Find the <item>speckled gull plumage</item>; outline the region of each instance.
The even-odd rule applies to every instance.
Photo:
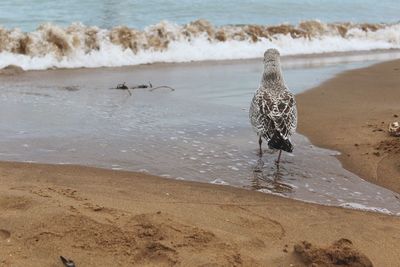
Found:
[[[280,64],[280,55],[277,49],[268,49],[264,55],[264,70],[261,83],[252,100],[249,112],[250,121],[255,131],[259,137],[260,151],[262,155],[261,144],[263,139],[267,140],[269,148],[274,149],[283,150],[289,152],[293,152],[293,146],[290,140],[290,136],[295,132],[297,125],[297,110],[294,95],[288,89],[284,82]]]

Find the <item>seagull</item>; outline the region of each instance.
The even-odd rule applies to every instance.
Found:
[[[280,65],[280,52],[276,49],[268,49],[264,54],[264,69],[260,85],[252,99],[249,111],[249,118],[254,130],[257,134],[259,139],[259,155],[262,156],[262,139],[266,139],[269,148],[279,150],[279,154],[276,162],[278,169],[282,151],[293,152],[293,145],[289,138],[295,132],[297,125],[297,113],[296,102],[293,94],[288,89],[284,81]]]

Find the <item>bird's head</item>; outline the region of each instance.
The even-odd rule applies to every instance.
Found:
[[[264,70],[262,79],[262,83],[266,86],[269,84],[284,83],[283,80],[280,63],[280,54],[278,50],[273,48],[272,49],[268,49],[264,54]]]
[[[278,50],[273,48],[269,49],[264,53],[264,65],[265,67],[270,66],[278,66],[279,64],[280,58],[280,54]]]

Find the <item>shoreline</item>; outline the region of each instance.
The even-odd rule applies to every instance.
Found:
[[[307,117],[313,118],[303,122],[305,122],[304,127],[302,122],[300,121],[299,126],[299,132],[306,136],[314,143],[316,137],[313,135],[316,129],[312,129],[313,125],[308,122],[320,119],[317,115],[321,112],[315,109],[308,109],[314,105],[310,102],[317,102],[325,100],[318,99],[309,101],[310,97],[309,98],[310,91],[314,92],[314,91],[319,89],[324,90],[323,88],[328,82],[336,80],[336,77],[340,77],[347,73],[351,73],[359,71],[357,70],[352,71],[345,71],[344,73],[336,75],[332,78],[324,82],[313,89],[309,89],[305,92],[296,95],[300,103],[304,97],[306,104],[299,103],[299,106],[302,106],[299,109],[300,120]],[[109,68],[103,68],[98,70],[90,69],[77,69],[51,70],[47,70],[46,76],[52,78],[48,78],[50,83],[58,83],[71,75],[78,73],[82,73],[84,77],[91,75],[86,84],[92,87],[97,87],[91,85],[91,83],[97,81],[93,79],[99,71],[102,75],[104,70]],[[151,70],[159,72],[161,70],[169,63],[163,64],[156,64],[135,66],[131,66],[124,69],[124,74],[120,77],[127,77],[129,70],[137,69],[142,71],[146,70],[148,72],[152,73]],[[181,64],[175,64],[181,67],[173,70],[175,73],[181,71],[186,67],[190,66],[195,67],[205,67],[213,62],[195,62],[191,63],[183,63],[182,67]],[[40,81],[40,77],[43,72],[41,71],[28,71],[29,75],[22,76],[25,83],[32,82],[32,80],[36,80]],[[348,159],[346,162],[346,158],[341,156],[339,158],[343,164],[346,164],[345,168],[356,173],[364,178],[364,174],[356,171],[353,171],[352,166],[348,168]],[[342,151],[339,147],[326,145],[322,143],[318,146],[329,148],[338,151]],[[244,64],[244,68],[247,64],[253,64],[253,65],[248,65],[254,68],[254,65],[250,59],[241,63]],[[217,64],[234,64],[234,62],[230,61],[217,61]],[[356,141],[353,145],[359,150],[359,145]],[[11,82],[20,76],[12,77],[9,78]],[[372,131],[381,130],[383,129],[374,129],[378,126],[372,126],[375,127]],[[22,161],[17,159],[11,159],[11,161]],[[369,153],[369,155],[377,151],[371,152],[363,152],[365,153]],[[370,181],[377,178],[378,177],[374,177],[369,179]],[[338,81],[339,86],[342,86],[342,82]],[[66,83],[65,88],[67,88],[71,85],[67,84]],[[301,108],[305,108],[304,109],[305,114],[301,114],[303,111]],[[114,68],[113,71],[118,71],[118,68]],[[340,96],[334,96],[334,97],[340,99]],[[394,190],[391,186],[387,188]],[[43,161],[50,164],[54,162],[49,162]],[[345,154],[348,158],[349,153]],[[109,75],[109,72],[103,73]],[[321,135],[316,132],[315,135]],[[375,183],[381,185],[384,183]],[[345,94],[345,92],[341,92],[341,94]],[[143,72],[138,76],[143,75]],[[335,110],[333,108],[332,114]],[[62,86],[59,88],[64,89]],[[369,65],[367,63],[363,65]],[[79,82],[83,82],[80,79]],[[364,107],[368,109],[368,106]],[[71,162],[73,164],[77,162]],[[125,80],[127,78],[122,78],[123,79]],[[241,65],[240,68],[243,68]],[[118,77],[119,75],[114,76]],[[311,96],[312,99],[314,96]],[[146,80],[147,78],[143,79]],[[321,138],[321,136],[318,137]]]
[[[398,89],[400,85],[399,75],[400,63],[399,59],[387,62],[379,63],[368,67],[344,72],[314,88],[296,96],[299,108],[299,132],[307,136],[314,145],[342,152],[338,157],[346,169],[360,176],[361,178],[399,193],[400,189],[400,167],[397,162],[400,157],[400,138],[390,137],[387,132],[388,124],[394,121],[398,121],[400,93]]]
[[[232,187],[193,182],[179,181],[138,173],[98,169],[89,167],[0,162],[1,180],[0,217],[0,244],[4,249],[0,250],[0,262],[8,266],[48,266],[59,265],[59,254],[71,259],[81,266],[107,266],[112,263],[122,266],[135,265],[162,266],[179,265],[183,266],[207,264],[228,265],[308,266],[294,250],[294,246],[306,241],[323,250],[333,242],[343,238],[351,241],[358,252],[364,254],[377,266],[387,266],[400,261],[400,250],[398,246],[400,226],[398,217],[306,203],[267,194]],[[377,252],[376,246],[383,248]]]
[[[266,164],[262,176],[267,177],[280,176],[285,188],[252,172],[258,158],[255,153],[254,134],[249,126],[247,109],[258,83],[262,65],[256,62],[247,64],[215,65],[178,65],[168,68],[149,66],[145,68],[121,69],[54,71],[27,73],[3,83],[2,113],[9,114],[10,121],[1,125],[2,139],[2,159],[17,162],[65,163],[134,171],[144,170],[159,176],[216,183],[226,183],[240,187],[259,188],[281,193],[287,196],[311,202],[332,205],[350,205],[361,204],[365,209],[369,207],[396,214],[400,212],[400,208],[391,191],[378,188],[344,169],[338,160],[330,156],[334,152],[312,147],[310,142],[302,136],[296,134],[292,140],[298,144],[294,158],[288,155],[282,176],[278,174]],[[296,94],[344,70],[372,64],[372,62],[360,63],[348,63],[297,69],[285,69],[288,85]],[[108,89],[123,81],[130,85],[143,81],[158,85],[167,84],[177,89],[173,92],[163,90],[151,92],[140,90],[132,92],[132,98],[128,93]],[[268,154],[262,159],[266,162],[274,161],[274,155]],[[333,183],[342,185],[332,188]]]
[[[314,54],[301,54],[282,56],[282,61],[283,67],[295,68],[315,66],[320,66],[328,64],[333,64],[350,62],[375,61],[386,61],[395,58],[400,58],[400,49],[394,48],[389,49],[375,49],[371,50],[331,52],[318,53]],[[31,73],[49,71],[82,71],[86,70],[90,71],[94,70],[115,69],[128,69],[132,70],[145,68],[164,68],[170,66],[196,66],[221,65],[247,64],[258,63],[263,58],[230,59],[206,60],[197,60],[185,62],[164,62],[144,63],[132,65],[112,66],[88,67],[58,68],[56,67],[44,69],[34,69],[24,70],[18,66],[12,66],[8,71],[6,66],[0,70],[0,77],[30,72]]]

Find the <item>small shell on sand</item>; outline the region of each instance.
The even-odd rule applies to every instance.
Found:
[[[400,122],[396,122],[398,121],[394,122],[393,122],[389,124],[389,126],[388,130],[389,134],[396,137],[400,137]]]

